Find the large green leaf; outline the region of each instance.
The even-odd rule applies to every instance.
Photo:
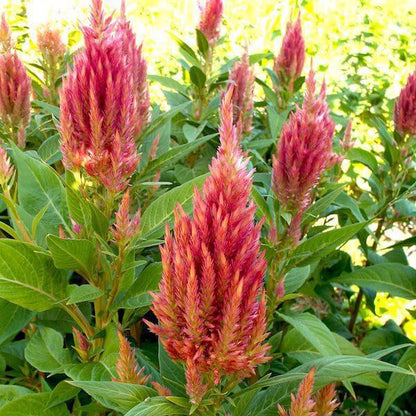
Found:
[[[305,265],[310,264],[324,257],[335,249],[348,241],[358,233],[367,223],[356,223],[337,229],[318,234],[300,243],[293,252],[291,258],[291,265]]]
[[[267,388],[257,393],[249,405],[237,416],[248,416],[252,415],[261,416],[275,416],[277,403],[287,405],[290,399],[290,395],[298,386],[312,367],[316,369],[314,390],[317,390],[333,382],[342,380],[344,381],[364,374],[385,371],[405,374],[409,376],[409,372],[401,368],[388,363],[365,357],[345,355],[320,358],[313,360],[294,369],[282,375],[259,381],[255,383],[246,389],[236,394],[237,397],[251,391],[261,388]]]
[[[34,218],[46,206],[48,207],[40,221],[40,225],[47,229],[50,234],[58,234],[58,225],[66,225],[68,222],[68,217],[66,203],[65,190],[60,179],[52,168],[40,160],[31,157],[14,146],[13,149],[13,157],[18,173],[18,200],[20,205],[28,214]]]
[[[1,407],[9,402],[14,400],[18,398],[19,397],[29,394],[33,394],[34,392],[28,388],[16,385],[0,385],[0,407]]]
[[[162,377],[163,381],[166,385],[171,390],[173,394],[180,396],[185,396],[185,387],[186,383],[183,365],[177,362],[172,361],[163,346],[161,342],[159,342],[159,363],[160,373]]]
[[[377,174],[378,172],[379,165],[376,158],[375,157],[372,153],[364,149],[360,148],[353,148],[348,152],[347,157],[348,159],[354,162],[358,162],[363,164],[367,166],[371,171]]]
[[[299,331],[316,349],[319,353],[325,356],[336,355],[340,355],[341,351],[331,331],[316,316],[309,313],[305,313],[291,316],[279,313],[279,316]]]
[[[149,205],[143,214],[141,220],[141,234],[148,237],[157,237],[163,235],[164,226],[166,222],[173,220],[173,210],[178,203],[181,204],[184,209],[188,211],[192,208],[192,200],[194,193],[194,187],[201,188],[207,176],[207,174],[198,177],[165,193]]]
[[[11,303],[3,299],[0,299],[0,345],[10,338],[16,335],[19,331],[25,327],[33,316],[33,312],[27,310],[17,305]]]
[[[53,308],[64,301],[67,296],[66,292],[67,282],[64,273],[56,269],[51,258],[39,248],[30,244],[12,240],[3,240],[0,240],[0,297],[25,308],[33,311],[40,312]]]
[[[308,277],[310,273],[310,266],[303,266],[305,267],[294,268],[289,271],[286,275],[284,279],[284,283],[285,295],[290,294],[294,292],[302,286]]]
[[[156,396],[157,394],[155,390],[149,387],[143,385],[123,383],[108,381],[72,381],[71,384],[80,388],[81,388],[101,404],[111,409],[124,413],[128,411],[146,398]]]
[[[199,147],[206,142],[213,138],[217,136],[217,134],[211,134],[203,137],[190,143],[184,144],[173,148],[168,151],[159,157],[149,162],[145,170],[145,174],[169,167],[171,165]]]
[[[47,243],[51,253],[55,266],[60,269],[72,270],[79,271],[84,277],[91,277],[93,271],[95,249],[94,245],[91,241],[83,239],[66,239],[51,235],[47,236]]]
[[[388,389],[386,390],[384,398],[380,412],[380,416],[383,416],[398,397],[416,387],[416,377],[413,375],[408,375],[395,373],[390,376]],[[412,347],[407,350],[401,358],[398,364],[398,366],[409,369],[415,370],[416,364],[416,347]]]
[[[377,291],[387,292],[394,296],[404,297],[402,298],[412,299],[416,298],[416,270],[409,266],[397,263],[383,263],[359,269],[351,273],[345,273],[331,281],[351,285],[353,284]]]
[[[37,331],[28,344],[25,350],[25,358],[29,363],[42,372],[62,372],[65,367],[72,362],[70,351],[63,348],[63,336],[58,332],[51,328],[45,327],[39,327]]]
[[[0,408],[0,416],[69,416],[70,414],[66,406],[62,404],[48,409],[48,403],[51,393],[41,393],[39,394],[26,394],[12,401]]]
[[[125,416],[151,416],[188,415],[190,406],[188,399],[170,396],[168,397],[154,397],[147,399],[143,402],[136,406],[128,412]],[[176,404],[181,402],[181,405]]]

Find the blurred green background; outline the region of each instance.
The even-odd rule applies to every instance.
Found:
[[[314,68],[326,79],[331,107],[335,114],[351,117],[353,121],[353,136],[363,148],[378,149],[377,133],[366,122],[369,114],[375,114],[391,124],[393,103],[408,76],[416,67],[416,15],[415,0],[307,0],[303,1],[283,0],[225,0],[224,20],[216,58],[218,67],[227,60],[240,55],[247,44],[250,53],[270,53],[270,59],[263,60],[262,67],[272,67],[272,54],[278,52],[287,21],[301,10],[304,34],[308,57],[312,59]],[[148,74],[161,74],[180,79],[183,75],[177,62],[177,45],[171,34],[181,37],[191,45],[195,45],[194,30],[198,20],[198,2],[194,0],[127,0],[127,13],[138,36],[144,43],[144,51],[149,67]],[[0,0],[0,5],[18,38],[18,46],[26,62],[34,61],[37,53],[33,41],[38,26],[45,23],[61,28],[73,52],[81,45],[81,37],[78,30],[79,24],[87,22],[89,1],[83,0]],[[412,319],[411,313],[416,314],[416,302],[381,295],[376,300],[377,316],[365,310],[367,321],[372,325],[381,325],[391,318],[399,325],[406,321],[404,329],[409,337],[416,341],[416,320]],[[396,228],[383,245],[408,237],[411,230]],[[164,98],[158,85],[151,84],[152,101],[163,106]],[[104,0],[105,8],[110,11],[119,9],[120,0]],[[354,246],[348,246],[343,249],[355,253],[354,262],[360,263],[360,255]],[[255,71],[259,78],[266,79],[266,73],[257,65]],[[415,266],[415,252],[408,252],[410,263]],[[360,175],[366,175],[365,168],[361,168]],[[256,94],[260,97],[261,89],[256,90]]]

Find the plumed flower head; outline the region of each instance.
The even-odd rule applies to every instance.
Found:
[[[295,80],[300,77],[304,65],[305,57],[305,42],[302,33],[300,14],[295,22],[288,22],[279,55],[275,58],[274,65],[274,70],[281,84],[290,91],[293,91],[293,88]]]
[[[332,143],[335,125],[330,117],[330,111],[326,101],[326,90],[324,82],[318,95],[316,95],[316,85],[312,69],[306,81],[306,91],[302,108],[296,108],[295,112],[291,114],[287,123],[283,126],[280,140],[277,149],[277,156],[273,156],[273,170],[272,183],[273,189],[284,208],[293,213],[302,212],[310,203],[310,191],[319,181],[321,175],[325,169],[333,165],[339,160],[338,156],[332,153]]]
[[[395,105],[394,117],[395,127],[398,133],[403,136],[407,134],[411,136],[416,136],[416,70],[413,74],[409,75],[407,83],[402,89]]]
[[[253,103],[254,81],[255,81],[254,72],[250,66],[248,53],[247,49],[241,59],[241,60],[235,63],[231,72],[230,71],[229,79],[234,86],[232,99],[233,105],[233,118],[235,123],[241,123],[242,134],[246,134],[250,132],[252,127],[251,125],[252,119]]]
[[[222,19],[223,9],[223,0],[207,0],[204,6],[200,5],[200,20],[198,28],[205,36],[212,48],[215,45],[220,35],[220,28]]]
[[[0,56],[0,120],[9,131],[11,137],[20,147],[24,147],[25,143],[25,128],[29,122],[30,116],[30,104],[31,82],[26,69],[16,52],[12,47],[11,33],[3,14],[0,26],[1,39],[3,50]]]
[[[0,25],[0,42],[1,48],[3,53],[9,51],[14,48],[14,43],[12,37],[12,33],[8,24],[7,23],[5,14],[3,13],[1,18]]]
[[[13,165],[11,163],[10,158],[7,153],[3,146],[0,143],[0,188],[4,189],[5,188],[7,187],[12,177],[13,177],[14,169]]]
[[[232,96],[233,90],[232,85],[223,98],[221,109],[222,120],[220,130],[221,145],[209,168],[211,173],[203,187],[203,195],[195,190],[193,219],[186,215],[180,206],[175,211],[174,237],[167,228],[165,244],[161,249],[163,270],[160,292],[153,294],[153,310],[159,321],[160,327],[149,323],[153,332],[160,336],[161,341],[172,359],[184,362],[186,366],[187,392],[193,402],[198,404],[211,386],[219,383],[223,375],[232,375],[243,378],[253,373],[255,366],[266,361],[269,347],[261,343],[266,339],[265,297],[262,288],[266,264],[264,256],[260,251],[260,224],[254,225],[255,206],[250,202],[250,192],[252,184],[252,172],[247,172],[247,161],[242,153],[233,120]]]
[[[96,178],[108,189],[115,192],[120,192],[126,187],[130,177],[137,167],[138,159],[135,141],[147,117],[148,99],[145,104],[141,100],[146,94],[139,94],[137,83],[141,80],[141,87],[147,88],[144,78],[146,71],[141,55],[141,49],[134,44],[130,28],[124,20],[113,21],[111,17],[104,17],[101,0],[93,0],[90,27],[82,28],[86,47],[74,57],[73,70],[68,73],[61,90],[61,126],[63,162],[66,168],[83,167],[89,175]]]
[[[50,25],[42,25],[37,29],[36,36],[37,37],[36,42],[39,49],[42,54],[47,57],[52,57],[58,60],[62,58],[66,51],[66,47],[62,39],[60,30],[50,27]]]

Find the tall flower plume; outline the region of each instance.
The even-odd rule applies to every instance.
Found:
[[[319,95],[315,96],[316,86],[313,70],[311,70],[306,81],[306,91],[302,108],[297,107],[295,112],[291,114],[287,123],[283,126],[280,140],[277,147],[277,156],[273,156],[272,187],[280,203],[286,210],[294,215],[290,232],[295,240],[299,238],[301,217],[311,201],[310,191],[318,182],[325,169],[335,164],[340,159],[337,155],[332,153],[332,143],[335,125],[330,117],[330,111],[326,101],[326,88],[323,82]]]
[[[403,136],[407,134],[411,136],[416,136],[416,70],[413,74],[409,75],[406,85],[402,89],[398,98],[395,104],[394,117],[395,129]]]
[[[289,91],[293,92],[294,83],[296,79],[300,77],[304,65],[305,57],[305,42],[302,33],[302,29],[300,13],[295,23],[288,21],[285,34],[283,38],[279,55],[275,58],[274,65],[274,71],[276,74],[282,87],[287,89]]]
[[[148,89],[145,80],[146,69],[141,54],[141,49],[136,46],[130,26],[123,17],[116,21],[103,15],[101,0],[93,0],[89,27],[82,27],[85,44],[85,48],[75,56],[73,70],[68,73],[61,90],[61,126],[63,162],[67,169],[83,167],[90,176],[98,179],[108,189],[114,192],[121,192],[127,185],[130,177],[137,167],[138,159],[135,141],[147,119],[148,99],[147,92],[139,91],[139,88]]]
[[[250,66],[248,53],[247,49],[241,59],[241,60],[235,63],[231,72],[230,71],[229,79],[234,86],[233,97],[232,95],[233,109],[233,118],[235,123],[241,123],[241,129],[243,134],[248,134],[251,130],[253,102],[254,83],[255,79],[253,70]]]
[[[200,5],[200,20],[198,28],[206,37],[211,47],[215,46],[216,43],[220,35],[220,28],[222,19],[223,9],[223,0],[207,0],[204,6]]]
[[[264,254],[260,252],[260,224],[254,225],[255,206],[250,202],[250,191],[252,183],[252,172],[247,171],[247,161],[242,153],[232,115],[233,111],[232,102],[233,86],[231,85],[222,99],[220,137],[221,143],[216,157],[211,161],[210,174],[203,187],[203,196],[196,189],[194,197],[194,214],[192,220],[179,205],[175,213],[174,237],[167,228],[165,245],[161,248],[163,275],[159,293],[153,293],[153,310],[159,321],[160,326],[148,323],[152,331],[158,335],[171,358],[186,363],[187,392],[193,403],[199,403],[210,388],[220,382],[222,376],[232,375],[240,379],[249,376],[257,365],[266,361],[269,347],[262,342],[266,339],[265,297],[262,287],[266,265]]]
[[[31,82],[26,69],[13,47],[10,29],[3,13],[0,25],[0,39],[2,48],[2,52],[0,56],[0,119],[8,131],[12,139],[21,147],[25,147],[25,130],[30,118],[30,104]]]

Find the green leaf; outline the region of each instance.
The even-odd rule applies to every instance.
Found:
[[[343,186],[341,186],[330,192],[321,198],[313,204],[308,208],[303,216],[303,220],[302,223],[303,225],[316,220],[320,214],[332,204],[337,197],[341,194],[343,190]]]
[[[160,373],[164,384],[171,390],[173,394],[180,396],[186,396],[185,389],[186,382],[185,377],[183,365],[177,362],[172,361],[163,346],[161,342],[159,342],[159,355],[158,353]]]
[[[72,362],[70,351],[63,348],[63,336],[58,332],[51,328],[45,327],[39,327],[37,331],[28,344],[25,350],[25,358],[29,363],[42,372],[63,372],[64,367]]]
[[[13,156],[18,174],[18,199],[21,206],[33,219],[47,204],[48,208],[39,223],[52,234],[58,234],[58,226],[67,224],[68,220],[65,191],[60,179],[52,168],[43,162],[33,158],[24,153],[15,146],[13,146]]]
[[[209,50],[209,43],[207,39],[203,33],[198,29],[196,29],[196,33],[197,41],[198,48],[202,55],[202,56],[206,57],[207,53]]]
[[[189,411],[190,405],[185,408],[185,400],[189,403],[188,400],[182,398],[175,398],[170,396],[168,397],[154,397],[147,399],[143,402],[131,409],[125,416],[161,416],[178,415],[176,416],[185,415],[189,415]],[[178,399],[182,401],[184,406],[180,406],[174,403],[173,404],[173,399]]]
[[[47,113],[51,114],[57,118],[59,121],[60,115],[60,108],[56,106],[50,104],[46,102],[37,100],[33,100],[31,104],[42,108]]]
[[[308,277],[310,273],[310,266],[303,266],[305,267],[294,268],[289,271],[286,275],[284,280],[284,284],[285,294],[289,294],[293,293],[301,287],[304,283]]]
[[[341,351],[336,342],[332,333],[321,320],[319,320],[316,316],[309,313],[304,313],[290,316],[279,313],[278,315],[295,328],[316,348],[318,352],[325,356],[336,355],[340,355]]]
[[[380,416],[383,416],[398,397],[416,387],[416,377],[411,375],[398,374],[396,373],[391,375],[389,382],[389,385],[385,393],[383,402],[381,408],[380,412]],[[399,367],[406,368],[415,371],[416,363],[416,347],[412,347],[407,350],[403,355],[399,361],[398,364]]]
[[[383,263],[359,269],[351,273],[344,273],[336,279],[330,281],[350,285],[354,284],[366,288],[381,292],[387,292],[394,296],[398,296],[408,299],[412,299],[416,298],[416,270],[409,266],[397,263]]]
[[[20,386],[16,385],[0,385],[0,408],[9,402],[10,402],[22,396],[24,396],[28,394],[33,394],[33,391],[25,387]]]
[[[62,159],[62,154],[60,148],[60,134],[58,133],[46,139],[40,146],[37,151],[39,155],[43,161],[49,164],[53,164]]]
[[[148,75],[149,76],[147,78],[151,81],[155,81],[162,85],[163,86],[177,91],[181,93],[186,95],[187,93],[187,89],[184,85],[173,79],[172,78],[158,75]]]
[[[150,296],[146,297],[144,296],[150,291],[154,291],[158,289],[158,286],[162,276],[162,266],[161,262],[156,262],[151,264],[142,271],[137,278],[127,293],[121,307],[130,309],[134,309],[139,307],[143,307],[143,302],[147,297],[151,302]]]
[[[318,234],[300,243],[293,252],[291,258],[291,265],[297,265],[301,266],[310,264],[324,257],[335,249],[348,241],[358,233],[367,223],[356,223],[337,229]]]
[[[100,288],[86,284],[78,286],[79,285],[68,285],[68,291],[69,299],[67,304],[74,304],[94,300],[98,298],[104,294],[104,293]]]
[[[104,406],[123,413],[127,412],[139,403],[144,401],[146,398],[156,396],[157,394],[155,390],[149,387],[143,385],[123,383],[108,381],[72,381],[71,384],[82,389]]]
[[[9,302],[3,299],[0,299],[0,314],[1,318],[0,323],[0,345],[9,339],[13,337],[26,326],[32,317],[34,313]]]
[[[270,224],[272,223],[272,215],[271,215],[269,207],[263,196],[257,189],[254,185],[251,190],[251,194],[257,207],[258,215],[261,218],[266,217]]]
[[[66,375],[73,380],[80,381],[111,381],[111,373],[107,366],[100,362],[90,362],[88,363],[70,364],[65,366],[64,370]]]
[[[203,144],[213,138],[217,136],[217,134],[213,134],[202,137],[190,143],[187,143],[173,148],[168,151],[159,157],[149,162],[143,174],[147,174],[161,169],[165,169],[188,154],[195,150]]]
[[[28,394],[20,397],[10,402],[1,408],[0,409],[0,416],[70,416],[69,412],[66,406],[62,404],[48,409],[47,404],[49,400],[51,393],[40,393],[38,394]]]
[[[353,148],[348,152],[347,157],[348,159],[353,162],[358,162],[368,167],[373,173],[377,174],[378,172],[379,164],[376,159],[374,155],[370,152],[366,150],[359,148]]]
[[[201,188],[208,174],[205,174],[191,180],[180,186],[176,187],[160,196],[159,198],[152,202],[142,215],[141,222],[141,234],[148,237],[158,237],[162,235],[165,223],[170,222],[173,218],[173,211],[177,204],[181,204],[184,210],[188,211],[192,209],[192,200],[194,193],[194,187]]]
[[[248,407],[241,413],[237,416],[247,416],[251,415],[262,416],[275,416],[277,403],[286,405],[290,399],[290,393],[294,391],[313,366],[316,370],[314,390],[317,390],[333,382],[351,379],[368,373],[372,373],[382,371],[386,371],[410,375],[408,371],[394,365],[365,357],[350,355],[340,355],[316,359],[293,369],[285,374],[256,382],[249,387],[236,394],[237,397],[250,391],[267,387],[266,389],[259,392],[253,399]]]
[[[67,282],[64,273],[58,270],[54,267],[52,259],[41,251],[41,249],[26,243],[13,240],[0,240],[0,297],[32,311],[41,312],[56,307],[60,303],[64,302],[67,296],[66,292]]]
[[[189,71],[191,80],[194,85],[199,89],[203,89],[204,88],[206,83],[206,79],[207,79],[205,74],[200,68],[196,66],[192,66]]]
[[[47,243],[51,253],[55,266],[60,269],[78,271],[84,276],[88,278],[92,275],[95,262],[95,249],[94,245],[91,241],[83,239],[66,239],[51,235],[47,236]]]
[[[76,387],[71,385],[64,380],[58,383],[51,393],[46,407],[51,408],[65,402],[73,398],[79,393],[80,389]]]

